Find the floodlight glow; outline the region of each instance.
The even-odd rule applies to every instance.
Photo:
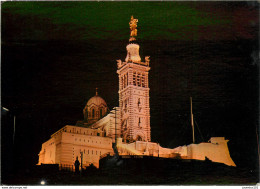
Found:
[[[45,185],[46,184],[44,180],[42,180],[41,183],[41,185]]]

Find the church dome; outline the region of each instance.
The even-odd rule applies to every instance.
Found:
[[[107,106],[107,105],[104,99],[98,95],[94,96],[88,100],[87,105],[88,106],[90,106],[94,104],[94,105],[98,106],[102,105]]]
[[[99,96],[97,91],[96,90],[96,95],[89,99],[84,109],[83,110],[84,120],[88,122],[89,123],[93,123],[97,121],[106,115],[108,110],[107,104],[103,98]]]

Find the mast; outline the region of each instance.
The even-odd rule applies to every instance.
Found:
[[[195,139],[194,130],[194,124],[193,117],[192,104],[192,97],[190,97],[191,109],[191,123],[192,129],[193,139],[193,143],[195,143]]]
[[[258,155],[259,165],[260,167],[260,156],[259,145],[259,141],[257,128],[256,126],[256,135],[257,139],[258,151]]]

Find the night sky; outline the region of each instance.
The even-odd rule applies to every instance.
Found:
[[[126,56],[126,47],[129,37],[129,22],[131,15],[138,19],[138,40],[142,61],[145,56],[150,56],[150,63],[151,69],[149,74],[150,96],[151,129],[152,141],[158,142],[164,147],[174,147],[190,144],[192,140],[192,132],[190,124],[190,105],[189,96],[193,97],[193,110],[196,126],[195,134],[197,143],[206,141],[215,136],[222,136],[229,140],[229,145],[231,156],[237,165],[242,167],[255,168],[257,164],[257,147],[256,130],[259,126],[258,117],[258,71],[259,67],[258,48],[259,7],[257,2],[3,2],[2,6],[1,25],[2,31],[1,58],[1,99],[2,107],[8,108],[10,112],[2,111],[2,165],[8,158],[9,151],[14,154],[12,161],[16,168],[27,167],[37,164],[42,143],[49,139],[51,134],[68,124],[75,124],[77,120],[83,119],[83,109],[89,98],[95,95],[95,88],[99,87],[99,93],[106,101],[110,109],[118,105],[118,80],[116,59],[124,60]],[[16,115],[16,129],[14,146],[12,142],[12,117]]]

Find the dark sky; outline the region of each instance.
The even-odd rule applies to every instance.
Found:
[[[173,147],[190,144],[192,140],[189,97],[193,96],[193,109],[196,123],[200,130],[196,128],[195,133],[197,142],[208,141],[211,136],[223,136],[230,140],[229,144],[231,155],[237,165],[255,167],[257,163],[257,150],[256,129],[258,129],[258,70],[259,66],[258,49],[258,28],[259,24],[258,15],[258,3],[254,2],[4,2],[2,6],[2,34],[1,96],[2,106],[10,109],[9,120],[12,115],[16,115],[16,125],[15,148],[6,141],[13,135],[6,130],[13,125],[3,117],[2,124],[2,143],[6,149],[13,148],[16,155],[14,159],[18,165],[33,165],[37,163],[41,144],[50,138],[50,135],[67,124],[74,124],[83,117],[82,111],[89,98],[95,95],[95,88],[99,87],[99,93],[106,101],[110,109],[118,105],[118,82],[116,59],[125,59],[129,35],[129,22],[131,15],[139,19],[138,28],[138,42],[140,46],[140,55],[144,61],[144,56],[150,56],[151,62],[151,70],[149,75],[152,141],[158,142],[164,147]]]

